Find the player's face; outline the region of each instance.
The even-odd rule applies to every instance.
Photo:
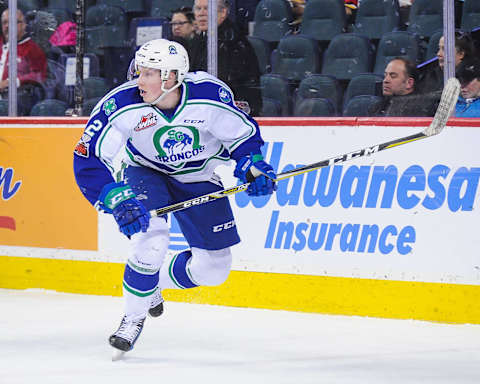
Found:
[[[162,82],[161,77],[160,70],[140,66],[138,69],[139,73],[139,76],[137,81],[140,94],[146,103],[151,103],[164,93],[162,90]],[[175,83],[176,76],[172,71],[169,78],[165,84],[165,89],[169,89],[173,87]]]
[[[383,88],[383,95],[386,96],[404,95],[412,92],[413,88],[413,79],[407,77],[405,69],[405,65],[402,61],[398,60],[392,60],[387,66],[384,73]]]
[[[480,97],[480,81],[476,78],[474,79],[468,83],[464,84],[461,85],[461,94],[464,99],[469,99],[476,98]]]

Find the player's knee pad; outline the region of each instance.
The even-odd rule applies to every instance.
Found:
[[[147,232],[140,232],[132,237],[132,252],[129,258],[129,263],[152,270],[156,270],[158,271],[162,264],[168,248],[169,242],[169,238],[168,225],[165,219],[160,217],[155,217],[150,220],[150,225]]]
[[[226,248],[219,250],[208,250],[192,247],[191,252],[193,254],[188,267],[193,280],[197,285],[210,286],[218,285],[224,282],[227,278],[231,269],[232,257],[230,248]]]

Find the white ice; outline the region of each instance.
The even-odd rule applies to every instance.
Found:
[[[21,291],[0,289],[0,384],[138,384],[161,384],[206,383],[245,384],[364,383],[375,384],[446,383],[453,384],[480,383],[480,325],[455,325],[406,320],[398,320],[324,315],[167,302],[164,315],[157,319],[147,318],[144,330],[133,351],[128,352],[123,361],[111,362],[112,351],[107,342],[107,337],[117,327],[122,315],[122,298],[67,294],[36,290]]]

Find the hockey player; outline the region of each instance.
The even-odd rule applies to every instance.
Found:
[[[74,169],[76,180],[82,192],[92,205],[114,217],[121,232],[129,238],[132,246],[123,277],[123,291],[125,302],[125,314],[117,331],[110,336],[109,343],[119,351],[130,351],[142,330],[147,313],[158,315],[163,311],[161,289],[180,289],[218,285],[225,281],[230,271],[232,257],[230,247],[240,241],[228,199],[219,199],[207,204],[193,207],[174,213],[191,248],[167,258],[169,237],[166,217],[150,217],[149,210],[223,189],[220,179],[214,172],[216,166],[232,159],[236,161],[235,175],[242,183],[251,182],[247,192],[251,195],[271,194],[276,188],[274,180],[276,176],[271,166],[264,161],[261,152],[263,142],[256,121],[235,107],[233,94],[226,84],[205,72],[188,73],[189,65],[188,55],[180,44],[162,38],[145,43],[135,54],[135,63],[139,76],[109,92],[94,108],[81,138],[74,151]],[[121,149],[124,154],[120,178],[114,181],[114,160]]]

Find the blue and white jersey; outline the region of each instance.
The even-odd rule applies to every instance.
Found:
[[[212,180],[214,170],[219,164],[227,162],[231,158],[237,160],[250,153],[260,153],[260,148],[263,144],[257,122],[234,106],[233,93],[226,84],[205,72],[194,72],[187,74],[181,87],[181,98],[179,104],[174,111],[162,111],[157,107],[144,102],[139,93],[136,80],[125,83],[108,93],[93,109],[83,134],[74,151],[74,168],[76,180],[82,192],[91,203],[95,203],[104,185],[113,181],[114,160],[120,152],[124,163],[133,166],[144,166],[169,175],[181,182],[187,183]]]

